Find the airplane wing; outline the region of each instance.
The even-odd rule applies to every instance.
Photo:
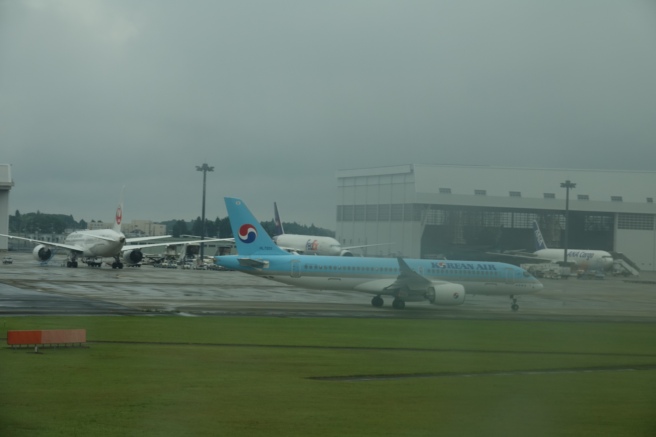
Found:
[[[410,289],[424,287],[432,283],[431,281],[418,273],[412,270],[401,257],[397,258],[399,264],[400,272],[395,281],[387,287],[387,289],[394,290],[405,288]]]
[[[305,252],[300,250],[284,246],[278,246],[282,249],[290,253],[295,254],[302,254]]]
[[[126,243],[131,243],[135,242],[148,241],[152,240],[168,238],[173,237],[170,235],[166,235],[162,236],[154,236],[144,237],[126,238]]]
[[[5,237],[9,239],[16,239],[49,246],[57,247],[73,251],[83,252],[83,249],[77,246],[64,244],[60,243],[50,242],[33,239],[21,237],[14,236],[5,234],[0,234],[1,237]]]
[[[377,243],[379,244],[361,245],[345,247],[342,247],[342,250],[347,250],[361,248],[378,246],[395,244],[393,243]]]
[[[424,289],[429,285],[434,282],[411,269],[401,257],[397,258],[399,264],[400,272],[396,279],[377,279],[363,283],[355,287],[356,290],[366,292],[380,294],[393,294],[396,290],[405,289],[409,291],[416,289]]]
[[[501,262],[530,263],[551,263],[554,261],[552,259],[542,258],[532,253],[524,252],[523,253],[519,252],[508,253],[506,252],[486,252],[485,254],[489,257]]]
[[[394,279],[375,279],[361,284],[354,288],[358,291],[379,294],[388,294],[395,295],[401,290],[405,290],[406,297],[413,296],[424,296],[428,286],[433,285],[438,285],[457,284],[453,282],[443,281],[432,281],[411,269],[405,261],[401,258],[397,258],[399,265],[399,275]]]
[[[182,241],[171,241],[158,243],[146,244],[125,245],[122,250],[123,251],[136,249],[140,249],[156,247],[176,246],[178,245],[215,242],[220,241],[233,241],[235,239],[227,238],[225,239],[206,239],[202,240]]]

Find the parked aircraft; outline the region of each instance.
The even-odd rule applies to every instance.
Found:
[[[540,230],[537,221],[533,220],[533,227],[534,239],[536,251],[529,253],[519,251],[511,253],[495,253],[494,256],[516,260],[525,263],[551,263],[564,262],[564,249],[548,248]],[[575,263],[577,267],[581,269],[606,270],[612,268],[614,260],[613,257],[609,252],[598,250],[568,249],[567,254],[568,262]]]
[[[373,294],[372,305],[380,308],[384,303],[382,296],[389,296],[393,298],[392,306],[396,309],[405,308],[405,302],[427,301],[435,305],[459,305],[465,302],[465,294],[508,295],[512,300],[512,310],[517,311],[519,307],[516,300],[517,295],[534,293],[542,289],[542,284],[525,270],[509,264],[489,262],[459,261],[357,257],[311,256],[288,253],[276,245],[242,201],[236,198],[224,198],[239,255],[214,257],[217,265],[290,285],[321,290],[349,290]]]
[[[32,253],[36,260],[45,263],[53,257],[57,249],[64,249],[69,251],[67,267],[78,268],[78,259],[90,266],[100,266],[103,258],[113,258],[112,268],[122,269],[125,263],[129,265],[138,265],[144,256],[141,250],[148,247],[159,247],[200,242],[200,240],[196,241],[165,242],[148,244],[130,244],[151,240],[168,238],[170,235],[150,237],[126,238],[121,231],[121,225],[123,214],[122,200],[116,211],[114,224],[112,229],[91,230],[77,231],[70,233],[65,239],[63,243],[50,242],[4,234],[0,234],[0,236],[32,242],[37,244],[34,248]],[[207,239],[203,242],[219,241]]]
[[[276,228],[275,234],[272,239],[278,246],[287,251],[300,254],[313,255],[336,256],[354,256],[353,249],[385,245],[389,243],[343,247],[335,238],[324,236],[317,236],[293,234],[288,234],[284,233],[284,229],[278,213],[277,205],[274,201],[274,221]]]

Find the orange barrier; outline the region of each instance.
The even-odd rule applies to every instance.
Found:
[[[43,345],[54,345],[81,344],[86,342],[86,329],[71,329],[69,330],[41,330],[7,331],[7,344],[11,346],[15,346],[32,345],[36,346]]]

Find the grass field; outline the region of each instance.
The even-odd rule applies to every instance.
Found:
[[[311,319],[203,317],[18,317],[0,319],[2,331],[13,329],[87,328],[88,348],[44,349],[38,355],[31,349],[0,350],[0,436],[336,436],[600,436],[656,436],[656,324],[344,319]],[[314,379],[316,378],[370,375],[364,380]]]

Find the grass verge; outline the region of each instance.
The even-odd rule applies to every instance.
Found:
[[[90,348],[42,349],[42,355],[27,349],[0,350],[0,436],[92,435],[97,436],[229,435],[268,436],[287,435],[343,436],[526,435],[539,436],[656,435],[656,324],[340,319],[308,319],[203,317],[28,317],[0,319],[2,329],[39,329],[86,328]],[[345,380],[320,380],[312,378],[351,376],[357,375],[415,376],[401,379]]]

